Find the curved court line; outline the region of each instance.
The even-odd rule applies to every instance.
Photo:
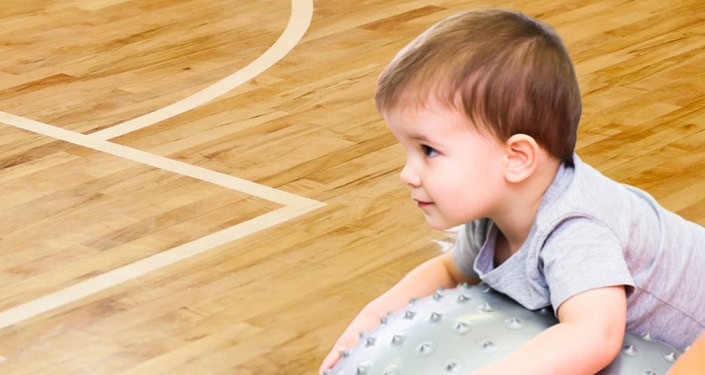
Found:
[[[154,124],[175,116],[199,106],[234,89],[241,84],[253,78],[275,64],[296,46],[307,30],[311,22],[313,11],[313,0],[292,0],[292,11],[286,28],[275,43],[265,52],[250,64],[220,81],[195,94],[170,105],[150,113],[97,132],[89,134],[90,137],[103,140],[111,139]]]
[[[82,134],[0,111],[0,122],[29,131],[176,173],[212,183],[281,204],[283,207],[217,232],[129,264],[4,311],[0,312],[0,329],[13,325],[38,315],[61,307],[101,291],[194,256],[248,235],[265,229],[325,206],[325,203],[303,197],[235,177],[107,141],[111,138],[145,127],[187,111],[229,91],[270,67],[290,51],[299,41],[309,26],[313,11],[312,0],[292,0],[292,13],[287,27],[275,44],[261,56],[243,69],[194,95],[164,108],[105,130],[88,135]],[[0,356],[0,363],[6,359]]]

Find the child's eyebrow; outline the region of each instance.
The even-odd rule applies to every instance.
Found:
[[[431,142],[425,135],[421,134],[413,133],[414,134],[410,134],[410,138],[421,141],[426,142]]]

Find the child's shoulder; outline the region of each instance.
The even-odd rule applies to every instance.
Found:
[[[652,210],[659,205],[648,193],[636,188],[611,179],[581,160],[575,153],[572,164],[564,163],[559,169],[550,187],[545,193],[536,218],[538,225],[553,225],[571,218],[586,217],[607,223],[616,216],[623,216],[632,212],[640,215],[644,215],[644,207]],[[638,205],[642,209],[633,210]]]

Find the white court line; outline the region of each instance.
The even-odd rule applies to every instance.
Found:
[[[181,245],[73,285],[61,290],[7,310],[0,312],[0,329],[4,328],[43,313],[63,306],[90,295],[199,254],[242,237],[273,226],[324,206],[324,203],[261,185],[221,173],[151,154],[107,141],[94,139],[85,135],[0,111],[0,122],[50,137],[93,149],[176,173],[212,183],[282,204],[284,207],[188,243]]]
[[[284,207],[204,237],[132,263],[5,311],[0,312],[0,329],[13,325],[42,313],[61,307],[85,297],[202,253],[237,239],[273,226],[324,206],[323,203],[224,174],[109,142],[107,140],[177,115],[204,103],[228,91],[274,64],[296,45],[307,29],[312,16],[313,5],[311,0],[292,0],[292,13],[287,28],[277,41],[265,54],[243,69],[197,94],[157,111],[108,129],[88,135],[81,134],[0,111],[0,122],[40,134],[190,177],[209,182],[284,205]],[[0,356],[0,362],[6,360]]]
[[[284,207],[204,237],[124,266],[87,280],[78,283],[56,292],[4,311],[0,313],[0,329],[7,327],[40,314],[66,305],[124,282],[135,279],[148,273],[200,254],[217,247],[311,211],[323,205],[322,203],[316,206],[298,207]]]
[[[154,124],[180,114],[203,104],[215,98],[224,94],[261,73],[276,63],[295,47],[308,28],[312,19],[313,7],[313,0],[292,0],[292,11],[286,28],[275,43],[265,52],[250,64],[231,75],[199,92],[182,100],[147,114],[103,130],[90,134],[92,138],[104,140],[111,139]]]
[[[284,205],[289,206],[307,206],[321,203],[317,201],[225,174],[135,149],[103,140],[95,139],[89,136],[0,111],[0,122],[50,137],[117,156],[151,166],[208,182]]]

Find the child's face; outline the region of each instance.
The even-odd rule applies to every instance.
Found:
[[[502,143],[492,137],[482,135],[471,129],[467,119],[453,111],[434,106],[428,108],[414,109],[402,108],[384,112],[384,117],[391,131],[407,151],[407,161],[400,175],[402,181],[411,188],[411,197],[423,212],[429,225],[436,229],[447,229],[481,217],[492,217],[505,190],[504,167],[506,163]]]

